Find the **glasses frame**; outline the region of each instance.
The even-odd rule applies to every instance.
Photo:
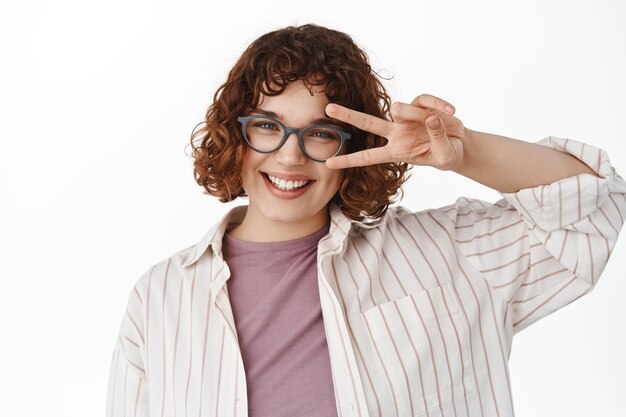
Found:
[[[340,146],[336,153],[329,158],[331,158],[339,154],[344,147],[345,141],[353,137],[350,133],[343,131],[334,125],[326,124],[314,124],[301,129],[288,127],[280,121],[270,116],[255,114],[237,117],[237,121],[242,124],[242,133],[247,145],[257,152],[269,154],[276,151],[282,147],[291,133],[297,133],[299,146],[305,156],[314,161],[319,162],[325,162],[326,159],[323,160],[314,158],[307,153],[304,146],[303,137],[303,131],[313,128],[331,128],[337,131],[340,135],[341,141]],[[262,118],[270,120],[276,123],[282,127],[284,131],[284,135],[280,142],[273,150],[267,151],[261,151],[252,146],[247,137],[246,130],[248,122],[254,118]]]

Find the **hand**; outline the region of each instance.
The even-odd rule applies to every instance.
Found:
[[[336,169],[393,162],[406,162],[414,165],[431,166],[441,170],[453,170],[463,162],[463,142],[468,133],[462,122],[452,115],[455,111],[451,105],[451,111],[445,108],[450,104],[432,95],[424,94],[418,96],[409,104],[398,102],[393,103],[390,109],[393,122],[347,108],[332,102],[325,107],[328,116],[348,123],[363,131],[386,138],[388,142],[385,146],[373,148],[331,158],[326,161],[326,167]],[[439,121],[439,127],[430,127],[430,121]]]

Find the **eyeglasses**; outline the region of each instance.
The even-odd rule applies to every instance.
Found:
[[[242,124],[242,132],[247,145],[256,151],[262,153],[271,153],[279,149],[284,144],[291,133],[296,133],[298,137],[298,142],[301,150],[308,158],[318,162],[322,162],[340,153],[344,146],[344,142],[351,138],[351,134],[343,131],[333,125],[311,125],[303,129],[291,128],[286,126],[278,120],[268,116],[252,115],[238,117],[237,121]]]

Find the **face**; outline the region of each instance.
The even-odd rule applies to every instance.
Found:
[[[311,160],[300,150],[297,134],[291,133],[280,150],[268,154],[260,153],[250,148],[246,149],[242,172],[243,187],[249,198],[248,212],[242,225],[246,223],[262,233],[274,235],[270,240],[287,240],[313,233],[323,227],[328,222],[327,205],[340,186],[344,170],[330,169],[323,163]],[[288,127],[303,128],[311,124],[314,119],[328,117],[324,110],[329,101],[325,94],[313,87],[313,97],[300,79],[289,84],[282,94],[275,96],[262,96],[258,109],[276,113],[280,121]],[[269,182],[267,172],[276,177],[300,176],[312,180],[310,184],[297,191],[281,191]],[[341,154],[346,153],[346,143]]]

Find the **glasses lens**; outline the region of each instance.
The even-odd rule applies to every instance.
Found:
[[[281,125],[270,119],[262,117],[256,117],[249,120],[246,127],[246,135],[248,140],[253,148],[259,151],[271,151],[276,149],[284,135],[284,131]]]
[[[316,127],[307,129],[303,133],[303,138],[305,150],[311,157],[322,160],[328,159],[337,153],[341,144],[341,139],[340,130],[328,127]]]

